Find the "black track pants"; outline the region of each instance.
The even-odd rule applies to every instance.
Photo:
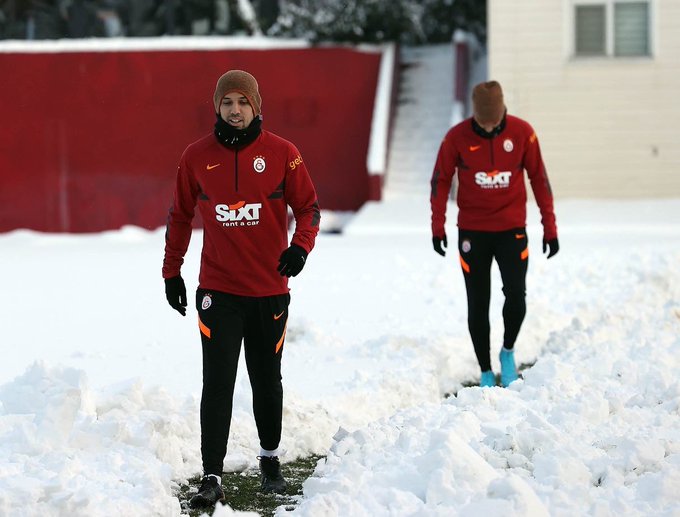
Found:
[[[465,281],[468,303],[468,326],[477,358],[482,371],[491,370],[490,349],[490,332],[489,315],[492,259],[496,260],[501,275],[505,300],[503,308],[504,332],[503,346],[509,349],[513,348],[526,313],[526,276],[528,265],[528,241],[525,228],[519,228],[501,232],[490,232],[459,230],[458,248]]]
[[[281,360],[288,316],[289,294],[257,298],[232,295],[198,288],[196,297],[203,356],[203,385],[200,411],[201,427],[201,449],[204,473],[221,475],[226,452],[232,413],[232,403],[241,344],[243,340],[247,368],[253,395],[253,410],[261,447],[267,450],[275,450],[279,445],[281,434],[283,389],[281,379]]]

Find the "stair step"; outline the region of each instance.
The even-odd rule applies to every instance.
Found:
[[[411,65],[403,67],[399,89],[399,99],[391,139],[384,193],[387,197],[393,193],[423,196],[429,195],[430,180],[436,157],[442,138],[450,126],[453,89],[453,51],[451,45],[437,45],[426,48],[402,48],[401,63]]]

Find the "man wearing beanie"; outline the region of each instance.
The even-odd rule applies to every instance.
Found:
[[[200,411],[202,459],[204,474],[199,491],[190,501],[191,507],[206,507],[224,499],[221,478],[229,433],[235,380],[242,341],[253,397],[253,408],[260,446],[261,487],[263,491],[283,493],[287,485],[280,472],[279,451],[282,422],[282,395],[281,360],[288,318],[289,295],[288,278],[301,273],[319,230],[320,211],[314,186],[300,153],[292,143],[262,128],[261,100],[257,80],[246,71],[232,70],[219,77],[213,97],[216,120],[214,131],[187,147],[179,162],[173,202],[169,212],[162,272],[167,300],[172,308],[185,316],[187,303],[186,289],[180,271],[191,237],[193,217],[198,209],[203,223],[203,242],[196,304],[203,359],[203,385]],[[288,243],[288,206],[293,210],[295,230]]]
[[[496,378],[491,366],[489,314],[492,260],[496,260],[501,275],[505,300],[503,308],[504,334],[500,355],[501,385],[506,387],[518,378],[514,354],[514,345],[526,312],[525,291],[529,252],[526,228],[526,208],[527,196],[524,177],[525,170],[540,211],[543,230],[543,253],[549,250],[547,258],[554,256],[559,250],[552,194],[536,134],[529,123],[506,112],[501,85],[496,80],[477,84],[472,91],[473,116],[450,128],[441,144],[431,180],[432,241],[435,251],[444,257],[448,242],[445,228],[447,203],[453,179],[457,174],[458,236],[458,253],[467,291],[468,311],[468,327],[481,371],[480,387],[496,386]]]

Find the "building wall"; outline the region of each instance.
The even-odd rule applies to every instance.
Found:
[[[489,78],[499,80],[504,88],[508,111],[530,121],[537,132],[556,197],[597,197],[622,198],[667,196],[680,197],[680,3],[676,0],[654,0],[651,14],[652,58],[574,58],[571,53],[573,0],[488,0],[489,23]]]

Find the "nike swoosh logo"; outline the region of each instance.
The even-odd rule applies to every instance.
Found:
[[[273,316],[274,320],[277,320],[281,318],[285,312],[285,310],[280,313],[281,314],[275,315]]]
[[[515,234],[515,238],[518,239],[523,239],[524,237],[524,235],[522,234]]]
[[[473,151],[472,152],[479,150],[481,147],[481,145],[478,145],[474,146],[469,146],[469,151]]]
[[[221,165],[219,162],[218,164],[212,165],[208,165],[206,166],[206,170],[211,170]]]

